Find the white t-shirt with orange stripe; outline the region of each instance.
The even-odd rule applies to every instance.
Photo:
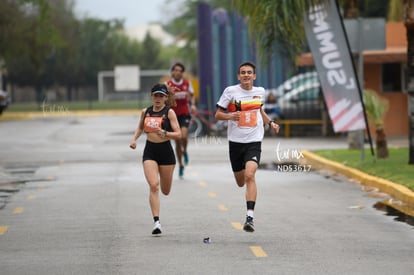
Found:
[[[263,119],[260,112],[260,108],[263,104],[265,100],[265,91],[263,87],[254,87],[250,90],[245,90],[238,84],[226,88],[217,103],[217,106],[226,110],[230,113],[233,112],[240,111],[241,117],[239,121],[228,120],[228,128],[227,130],[228,140],[241,143],[246,143],[262,141],[264,134]]]

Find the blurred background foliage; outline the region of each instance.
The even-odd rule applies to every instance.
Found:
[[[34,87],[40,98],[42,89],[56,85],[64,87],[70,91],[82,86],[97,86],[97,72],[107,70],[112,70],[116,64],[139,64],[142,70],[159,69],[169,69],[171,63],[178,60],[184,63],[193,75],[197,75],[197,6],[199,2],[206,2],[211,5],[213,9],[222,8],[248,16],[258,5],[251,5],[251,1],[233,0],[185,0],[179,1],[165,0],[165,13],[170,16],[163,19],[162,25],[166,31],[172,34],[183,46],[179,47],[175,45],[165,46],[159,41],[147,34],[143,42],[131,39],[123,32],[124,26],[122,19],[108,20],[103,20],[95,18],[78,18],[74,12],[75,4],[74,0],[0,0],[0,66],[3,74],[7,75],[8,82],[18,85]],[[367,0],[359,2],[360,16],[377,16],[386,17],[388,10],[388,0]],[[263,0],[262,6],[269,0]],[[276,35],[271,39],[279,39]],[[275,11],[274,16],[279,15]]]

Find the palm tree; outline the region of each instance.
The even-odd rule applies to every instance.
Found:
[[[409,109],[408,113],[409,119],[409,164],[414,164],[414,62],[414,0],[403,0],[401,3],[401,0],[390,0],[388,13],[387,20],[392,21],[399,21],[403,20],[404,24],[406,28],[407,40],[407,62],[406,67],[407,85],[408,99]]]
[[[347,133],[348,141],[348,148],[351,149],[355,149],[359,150],[364,147],[363,146],[364,135],[364,131],[351,131]],[[343,15],[345,19],[358,18],[360,15],[358,5],[359,7],[359,1],[357,0],[349,0],[345,2],[343,6],[344,6],[344,15]]]
[[[271,55],[275,44],[281,45],[280,49],[285,49],[293,58],[299,55],[306,44],[305,35],[303,25],[303,13],[315,4],[326,2],[329,0],[294,1],[281,1],[267,0],[255,1],[254,5],[250,0],[232,0],[237,11],[249,18],[248,22],[251,34],[255,37],[260,52],[264,61]]]
[[[408,83],[407,87],[408,91],[409,115],[409,164],[414,164],[414,62],[414,0],[403,0],[403,17],[404,23],[406,27],[407,33],[407,77]]]
[[[371,123],[373,123],[375,127],[376,137],[377,158],[387,158],[389,155],[384,127],[384,122],[383,117],[388,108],[388,100],[379,96],[377,92],[372,90],[366,89],[364,91],[364,102],[367,115]]]

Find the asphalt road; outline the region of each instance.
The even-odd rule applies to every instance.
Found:
[[[257,172],[258,198],[255,214],[256,233],[246,233],[240,229],[245,215],[244,191],[234,183],[228,160],[226,139],[218,137],[192,139],[189,146],[190,164],[186,167],[185,178],[180,181],[176,173],[171,195],[161,197],[161,220],[163,231],[162,237],[151,237],[152,219],[148,202],[148,187],[143,176],[141,161],[144,137],[139,138],[137,150],[133,151],[128,146],[138,120],[138,116],[128,115],[116,116],[102,115],[84,117],[69,116],[47,117],[29,120],[0,122],[0,274],[414,274],[414,234],[412,225],[395,221],[394,217],[376,209],[374,205],[381,199],[350,180],[315,171],[283,172],[263,168]],[[331,148],[347,147],[342,139],[287,138],[265,138],[261,161],[266,164],[287,156],[300,159],[300,149]],[[210,237],[211,243],[202,242],[205,237]]]

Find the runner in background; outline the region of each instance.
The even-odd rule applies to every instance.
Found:
[[[182,178],[184,174],[184,165],[187,165],[189,161],[188,150],[187,152],[188,140],[188,129],[191,118],[191,112],[197,112],[195,101],[194,91],[190,81],[184,78],[185,68],[183,64],[176,62],[171,68],[171,79],[167,81],[167,83],[169,90],[174,96],[177,105],[173,109],[177,116],[181,131],[181,139],[176,140],[176,155],[179,165],[179,177]]]

